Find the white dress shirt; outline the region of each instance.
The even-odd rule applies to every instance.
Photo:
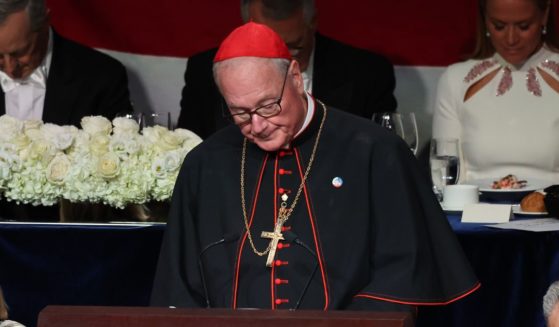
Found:
[[[42,120],[43,109],[46,91],[46,84],[52,57],[53,46],[52,35],[52,30],[49,30],[47,52],[41,64],[34,70],[30,76],[24,79],[12,79],[5,73],[0,70],[0,84],[5,94],[5,113],[21,120]]]
[[[306,91],[311,93],[312,95],[313,80],[312,75],[313,77],[314,56],[315,51],[315,47],[313,47],[311,54],[309,58],[309,62],[307,68],[302,74],[304,83],[304,87]]]

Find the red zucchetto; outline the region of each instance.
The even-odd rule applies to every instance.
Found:
[[[214,59],[214,63],[228,59],[240,57],[282,58],[291,60],[292,58],[286,45],[279,35],[270,28],[265,25],[249,22],[235,29],[224,39],[219,48]]]

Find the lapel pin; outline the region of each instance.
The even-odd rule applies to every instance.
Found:
[[[340,188],[343,184],[343,179],[340,177],[334,177],[332,181],[332,185],[336,188]]]

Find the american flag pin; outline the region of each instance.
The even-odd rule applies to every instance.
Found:
[[[340,188],[343,184],[343,179],[340,177],[334,177],[332,181],[332,185],[336,188]]]

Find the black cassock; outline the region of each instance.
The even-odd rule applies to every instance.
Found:
[[[189,153],[182,167],[173,196],[171,210],[158,264],[151,301],[153,306],[206,307],[206,293],[211,307],[247,308],[358,309],[381,309],[392,303],[413,305],[449,303],[474,291],[479,285],[446,219],[412,153],[401,139],[371,122],[329,107],[315,160],[298,203],[284,229],[285,241],[280,242],[273,267],[266,267],[266,256],[257,256],[250,246],[243,223],[240,178],[243,137],[237,126],[231,126],[215,134]],[[245,199],[250,228],[257,249],[263,251],[270,241],[260,237],[262,231],[273,231],[282,195],[288,194],[288,207],[292,203],[308,163],[324,111],[318,104],[311,124],[293,141],[291,149],[271,153],[263,151],[253,144],[248,143],[246,158]]]

